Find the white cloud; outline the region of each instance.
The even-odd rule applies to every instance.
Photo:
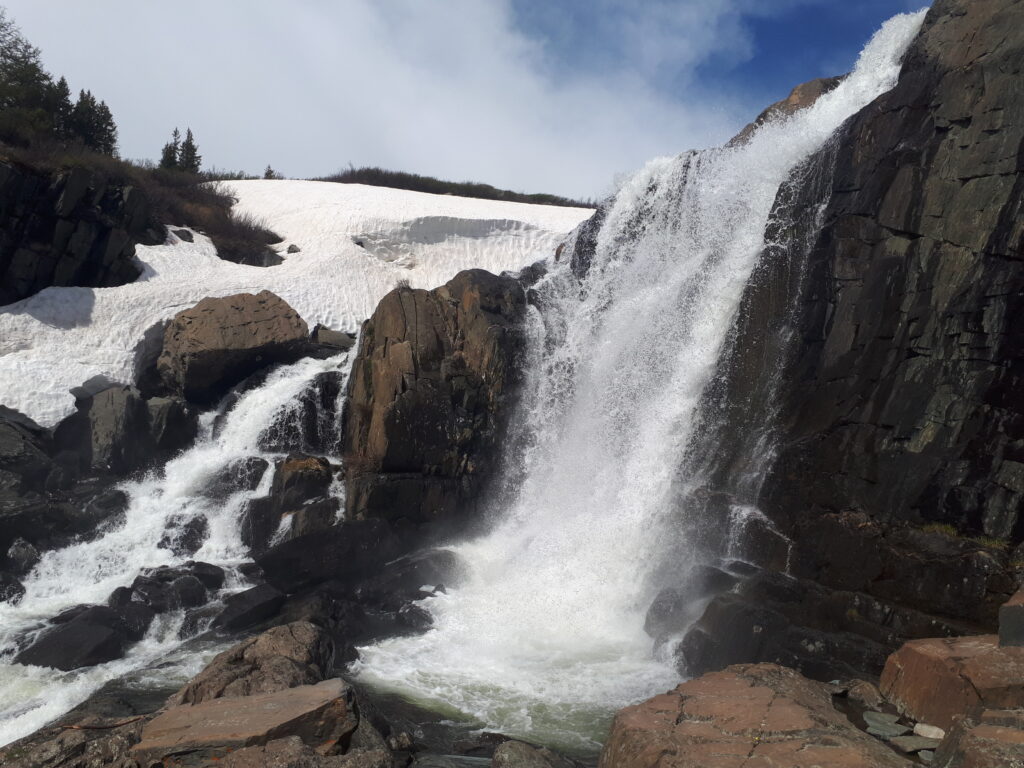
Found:
[[[50,71],[67,76],[73,88],[89,88],[108,102],[119,124],[123,155],[154,157],[174,126],[192,126],[207,164],[258,172],[267,162],[288,175],[324,175],[346,164],[372,164],[458,179],[469,178],[517,189],[593,197],[607,191],[613,174],[635,168],[651,157],[720,141],[746,117],[740,105],[685,77],[710,56],[741,59],[750,52],[740,13],[804,1],[707,0],[657,1],[641,5],[625,0],[595,0],[594,12],[617,24],[604,42],[613,48],[614,68],[588,72],[551,66],[551,46],[520,31],[507,0],[357,0],[296,2],[180,0],[172,5],[123,0],[48,0],[6,0],[7,7],[29,39],[41,47]],[[668,67],[684,90],[667,93],[652,85]]]

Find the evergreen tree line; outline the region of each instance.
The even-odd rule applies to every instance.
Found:
[[[103,154],[116,155],[117,129],[110,110],[104,102],[96,99],[90,91],[81,90],[76,101],[72,102],[70,88],[64,76],[57,81],[42,67],[40,50],[26,40],[4,9],[0,7],[0,141],[19,146],[28,146],[40,140],[54,140],[64,143],[76,143]]]

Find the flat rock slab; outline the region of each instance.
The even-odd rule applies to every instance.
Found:
[[[312,685],[296,687],[273,693],[226,699],[217,699],[190,706],[171,707],[146,724],[139,743],[132,748],[132,757],[144,766],[178,755],[188,754],[192,760],[199,755],[207,759],[218,758],[243,747],[264,745],[271,741],[294,735],[323,754],[329,754],[336,750],[338,742],[351,734],[357,724],[350,687],[338,678]]]
[[[888,742],[901,751],[907,753],[919,752],[923,750],[935,750],[941,742],[937,739],[928,738],[914,735],[900,736],[890,739]]]
[[[682,684],[674,690],[618,712],[609,739],[600,757],[600,768],[788,768],[808,768],[824,766],[831,768],[905,768],[910,762],[855,727],[832,704],[832,687],[808,679],[790,669],[773,664],[735,665]]]
[[[982,708],[1001,709],[1024,708],[1024,647],[1000,647],[996,635],[915,640],[907,643],[889,658],[882,674],[880,687],[884,695],[899,709],[913,719],[931,724],[948,731],[957,717]]]

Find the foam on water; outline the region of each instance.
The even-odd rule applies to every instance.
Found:
[[[526,452],[505,482],[512,496],[496,514],[498,523],[487,536],[455,547],[465,571],[455,588],[424,603],[435,619],[434,629],[422,636],[389,640],[361,650],[360,675],[365,681],[462,714],[494,730],[570,747],[593,748],[603,736],[612,710],[672,686],[679,678],[669,659],[656,657],[642,624],[654,591],[653,570],[671,541],[675,560],[687,560],[686,543],[675,541],[667,523],[673,511],[672,485],[687,450],[693,449],[698,404],[718,362],[747,282],[764,247],[765,227],[779,189],[796,167],[824,144],[843,121],[896,83],[903,54],[923,21],[924,13],[899,15],[885,24],[864,50],[853,73],[809,109],[763,126],[745,144],[651,162],[621,188],[599,233],[593,263],[581,287],[562,263],[537,286],[541,312],[531,319],[530,375],[521,415]]]

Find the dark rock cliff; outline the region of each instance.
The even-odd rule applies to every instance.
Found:
[[[759,507],[776,530],[754,532],[747,555],[769,571],[714,601],[683,645],[691,672],[737,661],[782,660],[820,676],[860,669],[878,672],[878,661],[904,638],[993,628],[998,605],[1015,589],[1011,550],[1024,540],[1024,412],[1022,338],[1013,324],[1024,303],[1024,35],[1024,3],[1019,0],[936,0],[905,59],[898,85],[853,117],[780,193],[770,226],[769,247],[745,295],[728,358],[711,393],[711,458],[700,460],[711,496]],[[771,536],[784,544],[781,548],[764,546]]]
[[[0,306],[28,297],[47,286],[75,286],[98,287],[121,285],[138,278],[139,270],[133,259],[136,243],[163,240],[153,232],[149,206],[141,191],[129,185],[108,183],[88,170],[76,168],[52,174],[42,173],[14,163],[0,161]]]
[[[515,369],[513,361],[522,343],[521,321],[526,306],[525,291],[514,278],[494,276],[482,270],[469,270],[434,291],[399,288],[385,296],[363,329],[360,346],[351,374],[343,440],[347,480],[347,510],[350,518],[376,517],[422,523],[452,516],[478,495],[493,467],[502,425],[506,419]]]

